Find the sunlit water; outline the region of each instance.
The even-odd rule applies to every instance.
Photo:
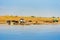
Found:
[[[0,40],[60,40],[60,25],[25,25],[27,26],[23,25],[25,26],[21,25],[12,25],[14,26],[10,25],[0,25]]]

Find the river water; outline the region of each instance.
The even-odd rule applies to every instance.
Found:
[[[0,40],[60,40],[60,25],[0,25]]]

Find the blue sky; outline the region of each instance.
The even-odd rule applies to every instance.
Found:
[[[59,13],[60,15],[60,0],[0,0],[0,15],[18,15],[25,16],[29,16],[33,15],[34,16],[44,16],[46,17],[57,16],[55,17],[59,16],[60,17]]]

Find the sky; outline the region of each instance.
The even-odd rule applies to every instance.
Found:
[[[25,16],[38,16],[51,17],[51,16],[60,17],[60,0],[0,0],[0,15],[12,15]]]

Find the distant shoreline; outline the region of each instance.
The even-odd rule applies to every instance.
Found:
[[[60,24],[60,17],[42,17],[30,16],[0,16],[0,24],[4,24],[15,25],[36,25],[49,24]]]

